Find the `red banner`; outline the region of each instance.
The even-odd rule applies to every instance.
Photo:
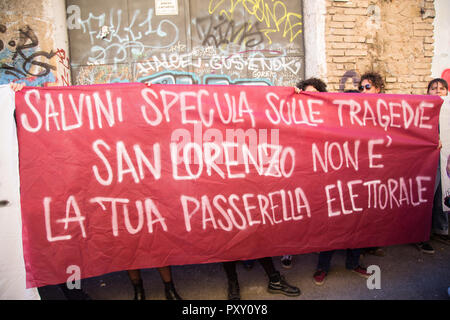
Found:
[[[348,93],[296,93],[289,87],[170,85],[117,84],[107,85],[43,88],[27,88],[16,94],[16,114],[18,129],[23,235],[28,287],[67,282],[69,266],[77,266],[84,278],[121,270],[236,260],[346,248],[393,245],[427,240],[430,231],[432,202],[438,155],[438,117],[442,99],[429,96],[352,94]]]

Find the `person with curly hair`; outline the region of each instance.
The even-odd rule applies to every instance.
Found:
[[[303,80],[297,83],[296,86],[299,90],[296,90],[296,92],[302,91],[319,92],[327,92],[327,85],[321,79],[315,78],[308,78],[310,79]]]
[[[360,79],[358,88],[359,92],[364,93],[371,93],[375,94],[380,93],[384,93],[384,91],[385,87],[384,82],[380,74],[375,72],[368,72],[364,74],[363,74]]]

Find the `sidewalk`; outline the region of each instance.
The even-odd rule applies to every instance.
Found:
[[[325,300],[329,299],[342,300],[399,300],[408,300],[449,299],[447,291],[450,286],[450,246],[433,240],[431,244],[435,250],[435,255],[424,254],[411,244],[385,247],[386,257],[380,257],[367,255],[360,261],[363,266],[378,265],[381,271],[381,289],[368,290],[365,279],[345,269],[345,251],[338,251],[334,254],[330,271],[322,287],[315,285],[312,278],[318,259],[318,254],[314,253],[294,256],[292,268],[287,270],[281,267],[280,257],[274,257],[275,265],[291,284],[298,286],[302,292],[301,296],[293,298],[278,294],[274,295],[267,292],[267,278],[261,266],[256,262],[252,270],[246,270],[241,263],[237,264],[242,300]],[[227,282],[224,270],[220,263],[198,265],[176,266],[172,268],[174,282],[179,294],[186,300],[225,300],[227,296]],[[82,280],[82,289],[95,300],[129,300],[133,298],[133,288],[125,271]],[[165,300],[162,282],[157,269],[144,269],[142,273],[147,300]],[[43,299],[65,299],[56,286],[46,287]]]

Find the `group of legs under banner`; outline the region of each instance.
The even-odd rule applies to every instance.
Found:
[[[297,296],[301,294],[299,288],[289,284],[281,274],[276,270],[271,257],[257,259],[263,268],[268,278],[268,291],[271,293],[280,293],[289,296]],[[236,261],[223,262],[223,263],[228,283],[228,300],[241,300],[240,290],[236,268]],[[172,280],[171,270],[170,266],[158,268],[161,278],[164,284],[165,294],[167,300],[180,300],[182,299],[176,290]],[[134,300],[145,300],[145,290],[144,288],[140,270],[128,270],[128,275],[134,289]]]

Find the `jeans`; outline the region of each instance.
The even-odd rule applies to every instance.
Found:
[[[359,264],[359,260],[361,249],[347,249],[346,252],[346,268],[351,270],[356,268]],[[328,251],[320,252],[317,270],[321,270],[326,272],[327,274],[330,268],[330,267],[332,256],[336,250],[330,250],[332,251]]]
[[[444,211],[443,212],[442,197],[441,177],[440,162],[439,163],[436,178],[434,199],[433,203],[432,216],[432,232],[441,235],[447,235],[448,233],[449,222],[448,219],[448,213]]]

